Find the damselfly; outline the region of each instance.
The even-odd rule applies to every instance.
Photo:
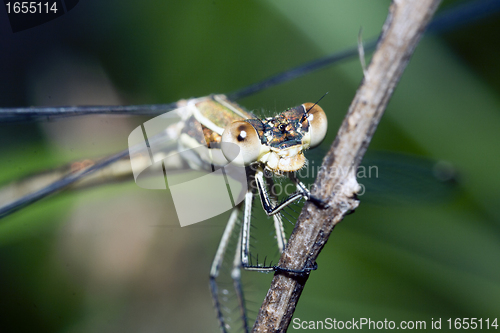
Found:
[[[3,231],[8,227],[16,229],[15,235],[23,234],[30,247],[36,249],[32,252],[36,252],[41,257],[44,252],[44,246],[37,246],[40,242],[42,245],[46,244],[50,247],[56,247],[61,249],[57,262],[65,263],[64,274],[75,276],[79,279],[78,285],[80,289],[76,288],[65,288],[66,283],[59,283],[59,280],[52,280],[53,285],[57,286],[58,292],[52,292],[46,291],[51,284],[45,281],[45,285],[41,282],[36,286],[26,282],[27,285],[31,287],[33,291],[30,295],[35,295],[34,301],[32,296],[30,299],[29,304],[21,302],[20,308],[23,313],[30,312],[36,313],[28,317],[36,318],[49,313],[46,317],[56,317],[63,312],[55,310],[49,310],[46,304],[62,304],[62,301],[53,301],[57,294],[67,295],[70,302],[65,304],[73,304],[73,308],[81,307],[85,309],[85,315],[81,315],[79,319],[80,324],[89,329],[86,331],[93,330],[106,330],[107,325],[111,325],[110,322],[114,322],[117,329],[138,331],[139,327],[145,329],[149,328],[153,330],[166,329],[170,331],[199,331],[203,330],[204,325],[198,324],[207,322],[209,323],[213,322],[213,310],[205,305],[210,303],[210,298],[205,284],[206,276],[203,272],[207,270],[208,266],[209,258],[214,254],[206,249],[211,245],[207,244],[206,236],[207,232],[202,226],[190,228],[189,232],[179,228],[174,234],[169,227],[165,227],[162,223],[167,219],[164,217],[159,217],[157,211],[172,209],[172,207],[163,207],[164,201],[162,200],[160,204],[155,205],[151,192],[146,191],[134,192],[135,194],[128,196],[132,199],[129,201],[120,201],[120,194],[124,194],[124,187],[121,186],[115,189],[111,188],[107,189],[105,193],[92,191],[87,194],[83,193],[75,197],[85,199],[92,204],[74,209],[74,214],[70,214],[65,210],[63,210],[64,206],[70,206],[68,197],[63,197],[59,199],[55,198],[52,200],[45,200],[36,205],[17,213],[22,215],[13,215],[8,219],[4,219]],[[302,89],[308,89],[303,95],[299,96],[297,92],[292,92],[290,97],[290,86],[285,87],[282,92],[273,91],[268,93],[273,95],[267,102],[251,100],[245,101],[245,105],[251,109],[255,109],[264,105],[266,109],[284,109],[284,107],[294,105],[303,101],[307,97],[308,99],[313,98],[329,89],[331,95],[325,103],[324,109],[331,113],[334,110],[344,110],[346,105],[346,101],[342,101],[343,97],[341,93],[336,93],[340,90],[343,90],[346,84],[345,78],[339,81],[338,85],[333,83],[334,90],[328,85],[321,84],[318,86],[313,86],[314,82],[319,82],[316,76],[314,80],[308,80],[300,82]],[[344,290],[355,290],[355,292],[350,292],[344,295],[341,291],[336,290],[336,294],[342,299],[334,301],[329,301],[328,291],[311,289],[312,293],[319,297],[320,302],[313,300],[308,301],[305,297],[303,301],[305,308],[309,308],[314,313],[321,313],[321,315],[331,315],[332,312],[338,310],[348,312],[344,309],[350,309],[349,305],[357,304],[359,296],[357,299],[356,295],[370,295],[374,297],[377,292],[383,293],[381,288],[384,287],[379,284],[370,289],[370,283],[376,283],[377,280],[367,279],[366,283],[362,283],[358,283],[350,289],[348,288]],[[327,269],[314,276],[319,279],[323,278],[324,284],[318,283],[310,288],[327,284],[331,286],[331,281],[334,280],[339,289],[348,285],[346,281],[349,277],[357,277],[359,282],[359,276],[364,276],[363,274],[349,275],[355,269],[363,269],[363,265],[356,265],[356,262],[364,263],[365,262],[376,263],[377,261],[370,257],[370,260],[362,260],[367,259],[360,255],[355,254],[362,251],[358,245],[355,250],[350,247],[346,241],[345,248],[349,249],[348,253],[341,252],[341,259],[343,258],[350,263],[344,266],[338,264],[338,256],[336,264],[338,271],[330,271]],[[233,90],[233,86],[229,87],[225,86],[212,86],[201,92],[196,80],[189,80],[189,85],[187,88],[182,79],[174,75],[177,71],[189,77],[194,77],[196,76],[187,74],[181,64],[177,66],[173,66],[169,73],[162,75],[164,81],[159,82],[155,80],[154,75],[139,82],[131,83],[127,85],[143,85],[150,81],[153,86],[165,86],[175,81],[175,87],[168,87],[178,91],[183,90],[177,94],[181,96],[201,95],[214,91],[212,90],[223,91]],[[38,157],[43,154],[40,147],[27,149],[28,145],[23,146],[24,154],[30,158],[20,162],[16,161],[18,168],[24,168],[24,170],[18,170],[16,173],[12,172],[13,176],[8,176],[4,174],[5,179],[10,179],[28,173],[31,165],[35,165],[33,161],[39,161],[46,166],[51,166],[59,164],[65,160],[70,160],[87,156],[100,156],[92,150],[82,151],[78,151],[74,148],[75,144],[69,141],[69,139],[63,139],[62,144],[69,148],[64,150],[70,154],[71,150],[75,150],[74,155],[62,158],[58,157],[60,161],[46,160],[45,156]],[[232,77],[227,77],[228,68],[234,69],[242,63],[248,62],[237,57],[232,52],[230,57],[227,53],[238,49],[238,44],[231,42],[231,50],[223,49],[219,49],[219,51],[208,56],[204,55],[202,60],[196,59],[186,62],[190,67],[195,66],[200,66],[194,69],[200,72],[205,71],[199,64],[207,63],[207,58],[223,58],[226,56],[231,59],[238,59],[236,63],[225,61],[221,61],[224,65],[215,69],[209,68],[207,69],[212,76],[223,75],[227,83],[237,80]],[[137,63],[148,62],[155,57],[154,52],[144,57],[140,54],[132,52],[142,52],[143,46],[129,42],[133,46],[134,50],[116,47],[117,54],[121,54],[128,53],[132,54],[131,60],[124,60],[117,55],[102,61],[107,62],[108,68],[115,66],[126,72],[125,68],[134,69]],[[52,216],[48,217],[42,213],[52,206],[54,207],[53,214],[63,214],[68,216],[74,223],[66,223],[66,227],[64,231],[60,231],[61,235],[57,242],[50,242],[43,230],[48,221],[56,221],[56,218]],[[163,31],[173,31],[182,27],[188,29],[193,26],[191,21],[186,21],[185,16],[176,14],[173,18],[168,19],[161,15],[161,21],[172,25],[165,28],[162,24],[151,28]],[[106,225],[105,221],[118,221],[119,212],[125,215],[135,216],[135,220],[140,221],[144,221],[150,226],[152,225],[157,227],[149,227],[151,232],[144,232],[144,228],[136,228],[129,222],[118,223],[116,227],[106,227],[109,229],[99,229]],[[170,44],[166,48],[179,48],[183,50],[183,57],[193,57],[199,54],[199,40],[194,40],[190,39],[186,45],[180,46],[177,42],[175,47]],[[29,259],[33,256],[23,255],[15,251],[14,247],[6,247],[6,253],[9,253],[9,257],[18,264],[23,262],[27,265],[36,267],[37,260]],[[264,42],[259,39],[259,43],[251,45],[247,48],[256,53],[259,45],[264,49],[265,53],[275,54],[269,50],[274,50],[277,41],[289,40],[285,38],[277,37],[270,43]],[[408,105],[401,105],[396,104],[398,95],[396,93],[396,101],[393,102],[393,108],[406,111],[416,107],[419,111],[412,114],[419,114],[433,107],[429,105],[422,105],[416,106],[416,101],[411,100],[409,107],[403,107]],[[128,127],[121,135],[112,135],[117,140],[118,136],[123,147],[123,138],[127,136],[131,130],[146,119],[138,119],[133,125]],[[274,24],[272,21],[265,17],[265,13],[259,11],[259,19],[251,18],[250,14],[246,11],[244,16],[251,22],[260,22],[261,19],[269,24]],[[26,280],[23,269],[11,269],[10,271],[16,274],[13,279],[17,283],[21,283]],[[301,56],[312,54],[314,47],[310,46],[304,47],[293,47],[287,54],[291,54],[299,49],[304,49],[308,52],[299,52]],[[386,267],[395,267],[399,268],[403,266],[392,256],[377,255],[377,258],[393,258],[393,260],[386,259],[391,263]],[[159,264],[141,264],[140,258],[148,258],[147,254],[159,259]],[[253,71],[269,71],[266,67],[266,62],[272,63],[268,60],[258,65],[250,65]],[[137,239],[150,239],[154,238],[153,233],[157,234],[158,242],[153,245],[145,245]],[[338,8],[334,11],[327,11],[325,6],[321,6],[321,9],[316,8],[316,11],[335,13],[340,13],[342,17],[346,18],[346,11],[340,10]],[[353,30],[352,36],[345,38],[349,40],[348,45],[352,44],[356,37],[360,23],[355,23],[356,26]],[[128,24],[123,26],[124,30],[131,29],[137,36],[137,31],[132,22],[133,18],[124,21]],[[107,39],[102,36],[104,29],[99,33],[100,39],[96,39],[89,43],[82,42],[80,45],[93,44],[98,44]],[[35,276],[35,282],[40,281],[44,281],[41,276],[42,267],[32,273],[25,274]],[[57,127],[64,127],[69,126],[69,121],[65,122],[61,121],[47,124],[46,126]],[[62,269],[57,265],[51,266],[47,264],[48,270],[42,275],[48,275],[52,271],[59,271]],[[161,62],[166,63],[173,61],[171,57],[164,57],[165,52],[159,52],[156,48],[156,54],[161,54]],[[3,142],[9,142],[9,147],[12,141],[19,141],[24,137],[14,133],[9,136],[11,140]],[[24,55],[25,57],[33,54],[37,54],[37,52],[28,48],[25,52],[21,52],[16,56],[20,57]],[[17,238],[10,233],[4,232],[4,243],[7,236],[11,245]],[[356,81],[353,85],[354,88],[360,78],[359,67],[356,63],[356,74],[352,81]],[[439,147],[435,146],[425,146],[424,150],[433,151],[436,157],[441,155],[435,150]],[[409,218],[399,210],[398,218],[394,217],[395,220],[399,220],[404,219],[408,224]],[[116,244],[118,239],[122,239],[124,245],[121,251],[111,245]],[[86,240],[76,235],[81,235],[85,234],[90,235],[101,235],[101,238],[89,238]],[[144,209],[140,210],[141,213],[134,213],[133,207],[138,207],[140,202],[145,203]],[[352,244],[370,244],[370,239],[366,239],[361,236],[357,243],[355,242]],[[9,158],[5,162],[10,164],[9,159],[15,159],[17,153],[9,152],[9,154],[3,154]],[[429,46],[429,52],[435,55],[443,51]],[[126,305],[125,299],[133,299],[139,300],[131,305]],[[431,238],[425,238],[426,249],[431,251],[432,247],[428,245]],[[247,40],[239,34],[235,35],[239,35],[238,40],[247,43],[251,43],[251,40]],[[305,19],[307,20],[296,20],[302,22],[313,22],[317,23],[322,20],[317,19],[315,20]],[[137,238],[131,238],[128,233],[125,233],[126,229],[136,234]],[[454,60],[449,58],[439,63],[448,65]],[[82,268],[77,268],[83,266],[92,267],[97,269],[92,269],[90,273],[86,270]],[[394,302],[387,306],[401,307],[402,303]],[[432,274],[429,279],[421,278],[418,279],[420,283],[425,283],[421,281],[432,281]],[[367,227],[375,229],[383,223],[372,224]],[[415,94],[415,98],[418,98],[418,102],[424,103],[425,98],[420,98],[418,94]],[[234,12],[228,12],[227,17],[232,18],[237,17]],[[350,230],[351,234],[357,232],[356,227],[354,223]],[[195,19],[210,14],[209,10],[202,15],[194,15],[191,17],[199,17]],[[95,146],[102,146],[102,140],[95,140]],[[116,302],[110,302],[108,296],[116,296]],[[110,251],[96,251],[100,248],[105,248],[109,246]],[[88,26],[88,19],[82,20],[82,26]],[[34,82],[31,87],[34,89],[39,85],[44,84]],[[133,183],[128,187],[134,191],[138,191]],[[165,100],[176,100],[177,97],[164,97]],[[55,104],[46,101],[42,101],[35,104]],[[166,248],[166,244],[175,245],[179,245],[174,248]],[[404,309],[411,311],[415,307],[409,307],[402,305]],[[67,327],[68,323],[58,323],[59,327]],[[441,96],[445,93],[440,89],[436,89],[432,91],[439,92]],[[150,279],[143,280],[139,279],[139,276],[148,276]],[[430,89],[430,81],[426,80],[425,87]],[[312,318],[302,315],[299,311],[298,316],[305,319]],[[76,123],[80,124],[87,120],[80,118]],[[460,276],[454,275],[454,281],[460,281]],[[176,299],[167,305],[165,299]],[[420,148],[414,148],[411,152],[421,152]],[[112,253],[125,253],[121,256],[113,256]],[[15,87],[17,81],[13,78],[11,85]],[[69,246],[70,242],[78,247],[71,249]],[[339,45],[335,45],[335,48],[346,45],[339,41]],[[442,146],[445,141],[441,140],[434,140],[434,142],[439,142]],[[369,29],[365,27],[365,35],[369,36]],[[90,255],[89,260],[83,257],[84,253]],[[174,19],[176,17],[183,17],[182,22]],[[408,282],[409,290],[421,290],[417,288],[415,289],[410,288],[411,284]],[[28,105],[34,102],[24,102],[20,105]],[[448,253],[452,247],[445,251],[438,251],[441,253]],[[375,253],[372,248],[366,250],[369,253]],[[33,129],[24,127],[22,130],[33,131]],[[385,298],[388,293],[384,292],[384,296],[381,302],[383,303]],[[356,16],[366,10],[366,8],[356,13]],[[374,16],[374,11],[368,11],[370,16]],[[148,66],[144,66],[146,71],[152,71]],[[445,103],[441,103],[438,105],[449,105],[449,100]],[[111,266],[118,269],[113,271],[118,273],[112,273]],[[126,286],[133,286],[137,287],[136,289],[126,288]],[[395,290],[388,287],[385,290],[390,292]],[[215,243],[215,238],[219,238],[220,234],[212,237]],[[215,19],[210,22],[222,22],[221,20]],[[44,312],[41,316],[37,311],[43,311],[39,309],[43,309]],[[370,302],[366,303],[360,302],[366,306],[370,306]],[[335,76],[341,77],[342,75],[339,71]],[[275,100],[278,104],[277,108],[273,106]],[[418,52],[425,52],[425,46]],[[417,242],[413,243],[408,241],[408,245],[417,244]],[[206,38],[206,35],[201,34],[201,39]],[[455,79],[457,75],[457,71],[453,71]],[[322,34],[316,34],[316,37],[321,38]],[[106,212],[100,209],[105,205]],[[419,70],[424,73],[425,66]],[[437,71],[430,66],[428,70]],[[199,275],[201,281],[194,279]],[[168,319],[164,319],[166,313],[169,315]],[[108,127],[100,132],[109,131]],[[71,309],[71,305],[66,305],[67,309]],[[385,16],[385,8],[384,10],[381,19]],[[383,219],[390,219],[386,214]],[[138,325],[139,317],[143,319]],[[116,120],[105,120],[109,123]],[[164,274],[153,274],[160,271]],[[408,293],[402,292],[401,295],[408,295]],[[184,8],[185,12],[193,12]],[[77,130],[73,129],[73,134],[76,134]],[[39,327],[47,327],[40,323]],[[151,263],[151,261],[144,260],[143,262]],[[286,4],[292,10],[292,5]],[[81,128],[85,125],[80,125],[76,128]],[[338,272],[343,271],[342,277]],[[2,92],[10,90],[4,88]],[[349,96],[344,99],[349,100],[351,94]],[[405,131],[409,131],[409,128],[405,127]],[[4,128],[4,135],[8,129]],[[85,141],[85,139],[80,138],[79,141]],[[30,43],[29,48],[35,45]],[[108,148],[109,151],[113,151],[113,148]],[[123,250],[124,249],[130,249],[130,252]],[[174,13],[184,12],[178,10]],[[359,288],[362,288],[366,286],[361,292]],[[160,265],[167,268],[161,269]],[[253,58],[259,58],[252,54]],[[418,89],[412,91],[418,93]],[[337,102],[340,106],[334,106]],[[453,103],[455,112],[457,109]],[[361,210],[358,214],[364,214]],[[209,225],[213,225],[213,222],[209,222]],[[9,267],[17,267],[19,266],[13,265]],[[494,173],[489,173],[483,173],[491,175]],[[346,260],[352,259],[353,255],[355,260]],[[211,31],[208,28],[204,31]],[[154,45],[161,45],[161,42]],[[251,79],[244,79],[250,82]],[[146,271],[149,274],[142,274]],[[83,293],[84,290],[90,293]],[[328,21],[332,21],[331,16]],[[224,23],[220,25],[224,28]],[[287,57],[283,57],[285,62]],[[243,74],[238,74],[238,76],[243,76]],[[417,241],[421,242],[421,237]],[[403,283],[398,278],[399,283]],[[431,285],[430,290],[434,290]],[[322,39],[329,40],[327,37]],[[442,87],[447,86],[443,83]],[[342,28],[348,31],[348,28]],[[121,78],[119,73],[117,77]],[[63,88],[57,88],[62,91]],[[44,95],[47,98],[49,94]],[[149,213],[147,216],[145,210]],[[446,217],[440,220],[446,220]],[[426,252],[417,252],[421,254]],[[199,267],[205,266],[205,269]],[[387,280],[391,282],[396,280]],[[53,66],[50,71],[54,70]],[[435,303],[433,298],[432,304]],[[109,304],[118,304],[118,306],[114,305]],[[96,22],[95,18],[92,22]],[[102,59],[106,59],[105,55]],[[275,62],[272,66],[276,66]],[[397,89],[405,89],[403,87]],[[421,131],[419,133],[427,133]],[[424,138],[429,136],[426,134]],[[352,279],[356,282],[356,278]],[[370,6],[374,5],[371,2]],[[218,34],[214,33],[215,37]],[[308,37],[311,34],[307,33]],[[127,37],[133,39],[133,34],[132,37]],[[155,67],[154,71],[158,70]],[[238,85],[238,82],[233,85]],[[460,120],[457,117],[456,121]],[[214,248],[213,243],[211,248]],[[349,258],[344,257],[349,255]],[[205,6],[202,11],[206,9]],[[438,67],[445,67],[440,65]],[[16,92],[20,90],[13,90]],[[334,123],[337,121],[330,121]],[[16,145],[15,142],[11,144]],[[32,236],[25,236],[27,234]],[[80,266],[77,264],[84,264]],[[185,292],[180,293],[181,290]],[[436,285],[433,286],[437,289]],[[68,59],[64,57],[62,59]],[[437,66],[435,62],[433,64]],[[482,110],[485,108],[479,108]],[[95,124],[91,126],[97,126]],[[452,149],[447,151],[453,151]],[[73,156],[77,154],[79,156]],[[471,91],[472,89],[466,90]],[[416,231],[414,234],[417,235]],[[110,211],[115,213],[110,213]],[[15,306],[10,308],[15,308]]]
[[[183,169],[178,166],[186,164],[190,168],[211,171],[225,167],[229,161],[239,167],[246,167],[247,171],[243,173],[242,182],[249,183],[243,200],[238,200],[224,233],[210,272],[211,289],[221,327],[225,332],[230,326],[225,322],[219,299],[219,293],[216,280],[240,211],[244,212],[232,273],[240,304],[244,304],[240,279],[241,275],[240,269],[263,271],[283,270],[290,272],[284,268],[251,262],[250,253],[250,221],[254,195],[258,192],[263,207],[267,215],[273,216],[279,252],[282,252],[286,244],[286,237],[279,212],[293,202],[301,198],[312,199],[307,187],[295,176],[295,172],[305,167],[306,161],[304,154],[305,150],[318,146],[325,137],[328,125],[325,113],[317,104],[308,103],[287,110],[277,116],[260,119],[249,113],[222,95],[215,95],[186,101],[184,106],[170,112],[180,120],[169,125],[155,124],[159,132],[149,136],[146,149],[134,152],[135,140],[130,141],[136,131],[142,137],[142,132],[151,129],[151,124],[163,117],[155,118],[135,130],[129,137],[130,162],[137,182],[139,177],[144,178],[143,171],[155,161],[161,161],[163,169]],[[57,182],[69,180],[76,175],[81,178],[90,167],[83,166],[81,171],[76,169],[69,176],[51,183],[10,203],[4,207],[2,213],[6,215],[25,205],[24,198],[57,188]],[[278,202],[274,193],[272,176],[286,174],[298,189],[286,197],[282,202]],[[24,183],[39,185],[39,181],[46,181],[47,175],[43,174],[24,181]],[[21,184],[13,184],[3,192],[5,197],[23,187]],[[246,332],[248,325],[246,311],[242,305],[242,322]],[[179,149],[184,158],[171,163],[171,156],[179,153],[173,149]],[[175,202],[178,216],[190,214]],[[195,186],[183,193],[184,196],[195,194],[200,189]],[[202,220],[213,216],[208,211],[201,211]],[[211,188],[211,195],[218,197],[220,193],[214,192]],[[192,200],[180,197],[190,205]],[[205,151],[198,148],[210,148]],[[224,209],[215,212],[221,214]],[[172,145],[172,140],[179,144]],[[318,205],[323,204],[316,199]]]

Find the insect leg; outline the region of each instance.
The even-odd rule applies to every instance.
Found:
[[[303,193],[306,198],[312,202],[317,206],[320,208],[325,209],[329,207],[329,205],[324,201],[316,197],[311,195],[310,192],[304,184],[296,177],[295,173],[291,173],[287,176],[289,176],[290,180],[294,182],[295,183],[297,188],[297,192],[302,193]]]
[[[215,257],[213,261],[210,273],[210,288],[215,309],[216,309],[216,314],[219,321],[220,327],[222,332],[225,333],[227,332],[226,327],[227,329],[224,319],[219,298],[217,282],[216,280],[219,274],[222,263],[226,252],[230,237],[236,224],[238,216],[239,211],[238,207],[233,209],[231,214],[218,247]]]
[[[273,203],[272,203],[268,193],[264,186],[264,171],[260,167],[256,172],[255,176],[255,180],[261,200],[263,208],[268,216],[274,215],[287,206],[293,202],[303,197],[309,200],[310,196],[309,191],[304,187],[305,191],[300,190],[292,194],[280,203],[273,207]]]
[[[274,214],[273,217],[277,243],[280,254],[286,246],[286,237],[282,220],[282,214]],[[265,177],[269,188],[270,200],[273,205],[276,205],[277,201],[277,196],[274,190],[274,180],[270,177]]]
[[[244,216],[242,225],[241,236],[241,265],[245,270],[266,271],[272,271],[275,269],[272,267],[266,267],[255,265],[250,265],[249,260],[250,255],[249,251],[250,243],[250,234],[251,212],[255,188],[251,187],[247,192],[245,196],[244,207]]]
[[[242,266],[241,247],[237,246],[233,263],[233,267],[231,273],[231,277],[233,281],[233,285],[237,296],[238,304],[240,311],[240,316],[243,326],[244,333],[248,333],[248,323],[245,304],[245,300],[242,287],[241,280],[241,268]],[[241,232],[239,236],[238,244],[241,244],[242,236]]]
[[[289,174],[290,179],[294,182],[297,188],[297,192],[289,196],[279,204],[273,207],[274,201],[272,197],[269,194],[264,186],[264,173],[261,167],[255,171],[255,181],[261,200],[264,209],[268,215],[279,216],[278,212],[293,202],[303,197],[309,200],[317,200],[320,204],[324,203],[321,200],[312,198],[308,189],[301,181],[297,179],[293,173]],[[264,271],[270,271],[283,272],[295,274],[309,274],[310,270],[315,270],[318,266],[314,263],[310,263],[302,269],[296,270],[278,266],[266,267],[253,266],[251,267],[246,267],[246,269]]]

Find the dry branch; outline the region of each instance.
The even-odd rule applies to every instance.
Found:
[[[311,203],[306,203],[292,234],[288,245],[280,259],[279,266],[297,270],[309,267],[316,259],[329,237],[334,227],[346,214],[358,206],[356,195],[359,186],[356,180],[356,172],[390,98],[419,40],[438,5],[441,0],[393,0],[374,55],[335,140],[324,160],[322,166],[312,190],[312,195],[329,203],[329,209],[321,209]],[[287,329],[308,276],[276,272],[252,332],[283,332]]]

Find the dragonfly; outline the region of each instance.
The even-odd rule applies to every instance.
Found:
[[[79,175],[74,178],[82,178],[78,176],[90,174],[90,171],[101,168],[104,166],[110,165],[112,162],[120,160],[125,156],[123,155],[118,154],[114,156],[113,156],[108,159],[93,164],[89,167],[86,167],[84,162],[83,164],[82,162],[82,166],[74,165],[71,166],[75,169],[76,167],[76,173],[73,173],[73,175]],[[42,115],[42,117],[46,117],[48,115]],[[83,111],[80,113],[85,113],[86,111],[81,110]],[[24,208],[24,205],[19,206]],[[282,245],[285,242],[281,241]],[[62,109],[58,109],[59,112]],[[37,114],[41,116],[41,113]],[[92,163],[94,162],[90,162],[88,163]],[[27,202],[30,203],[32,202]]]

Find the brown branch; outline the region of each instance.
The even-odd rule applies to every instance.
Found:
[[[355,209],[359,203],[355,195],[359,187],[356,178],[356,172],[390,98],[419,40],[441,0],[393,0],[374,55],[335,140],[324,160],[322,166],[312,190],[313,195],[329,203],[329,209],[322,209],[309,202],[305,204],[286,249],[280,259],[279,266],[290,269],[299,270],[312,265],[327,241],[334,227],[350,211]],[[276,273],[253,328],[253,332],[283,332],[287,329],[308,276],[288,273]]]

